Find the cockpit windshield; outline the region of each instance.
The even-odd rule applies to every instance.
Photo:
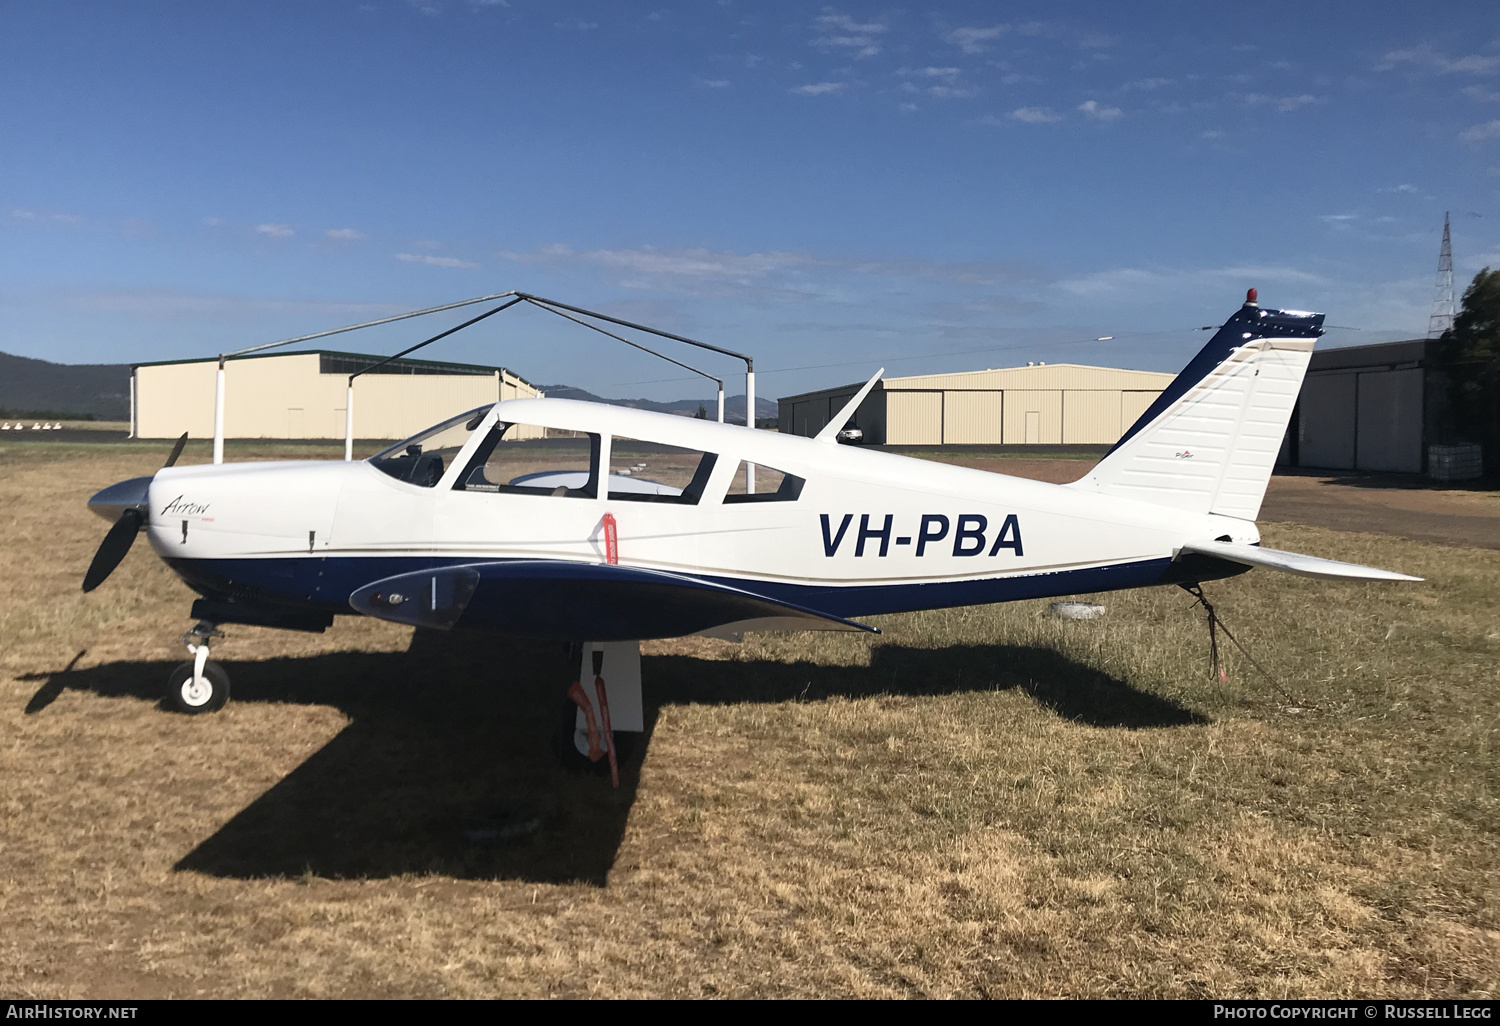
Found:
[[[454,417],[387,448],[374,455],[369,461],[383,472],[399,480],[423,487],[434,487],[442,477],[444,470],[467,442],[494,404],[488,404]]]

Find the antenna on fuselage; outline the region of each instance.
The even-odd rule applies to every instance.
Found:
[[[836,443],[838,434],[881,378],[885,368],[881,367],[863,387],[814,437],[817,441]]]

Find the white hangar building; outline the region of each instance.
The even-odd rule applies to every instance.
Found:
[[[346,387],[349,375],[374,366],[385,357],[323,350],[253,355],[225,362],[224,432],[226,438],[343,439],[345,432]],[[504,367],[399,359],[358,377],[354,384],[354,436],[363,439],[402,439],[457,413],[499,400],[540,396],[538,388]],[[186,431],[192,439],[213,437],[217,358],[143,363],[131,367],[131,437],[174,438]]]
[[[862,429],[867,444],[914,445],[992,444],[1113,444],[1175,378],[1174,374],[1066,364],[1036,364],[1023,367],[882,379],[861,405],[850,423]],[[779,399],[779,431],[808,436],[816,434],[864,385],[854,384]]]

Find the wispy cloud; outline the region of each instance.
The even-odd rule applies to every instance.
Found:
[[[599,29],[599,22],[588,22],[576,17],[561,21],[555,22],[554,27],[560,29],[575,31],[589,31]]]
[[[502,253],[505,258],[516,262],[535,263],[574,260],[645,275],[730,279],[760,278],[775,272],[810,266],[815,262],[811,256],[790,252],[738,253],[697,248],[664,250],[649,246],[632,249],[601,249],[577,251],[564,244],[551,244],[531,253]]]
[[[826,81],[822,82],[807,84],[789,89],[793,93],[812,96],[828,94],[838,92],[846,88],[847,83]]]
[[[1123,117],[1121,108],[1101,105],[1096,101],[1091,99],[1079,105],[1077,109],[1090,119],[1106,122],[1116,121]]]
[[[784,251],[742,253],[695,248],[681,249],[652,248],[575,250],[565,244],[553,244],[529,253],[502,252],[504,259],[530,264],[569,262],[589,264],[652,279],[687,279],[746,285],[759,284],[776,277],[805,279],[809,275],[839,274],[914,279],[969,286],[988,286],[1042,281],[1045,277],[1032,265],[999,261],[954,262],[825,256]]]
[[[1081,48],[1091,50],[1097,50],[1109,48],[1118,44],[1120,38],[1103,33],[1094,32],[1085,34],[1077,40],[1077,45]]]
[[[1324,103],[1326,99],[1311,94],[1289,95],[1277,95],[1253,93],[1244,96],[1244,103],[1251,107],[1270,107],[1279,112],[1291,112],[1306,106]]]
[[[1175,289],[1205,287],[1222,287],[1225,282],[1267,282],[1310,285],[1324,284],[1325,279],[1315,274],[1291,267],[1258,265],[1185,270],[1165,269],[1118,268],[1059,281],[1057,286],[1065,292],[1082,297],[1108,297],[1131,293],[1144,298]]]
[[[68,212],[42,212],[27,208],[12,208],[7,212],[12,219],[32,222],[65,225],[83,225],[86,219],[82,215]]]
[[[1461,133],[1459,138],[1468,142],[1474,142],[1486,139],[1500,138],[1500,118],[1483,124],[1476,125]]]
[[[922,280],[953,285],[992,287],[1003,285],[1043,283],[1050,280],[1050,276],[1043,273],[1034,265],[1017,261],[988,261],[868,260],[825,260],[827,266],[841,267],[857,274]]]
[[[1329,214],[1318,216],[1318,220],[1335,230],[1346,231],[1352,227],[1352,223],[1360,219],[1358,214]]]
[[[889,25],[880,21],[860,22],[831,8],[825,8],[823,13],[814,20],[815,29],[819,34],[813,39],[813,45],[823,50],[852,52],[856,58],[866,58],[876,56],[882,51],[881,36],[888,31]]]
[[[326,237],[332,240],[341,241],[354,241],[362,239],[366,237],[365,233],[351,228],[338,228],[336,229],[330,229],[325,232]]]
[[[1463,94],[1473,99],[1483,102],[1500,102],[1500,91],[1492,91],[1477,85],[1471,85],[1462,90]]]
[[[290,225],[275,223],[265,223],[257,226],[255,230],[259,234],[274,238],[289,238],[295,235],[295,231]]]
[[[705,79],[699,78],[696,83],[703,88],[718,89],[728,88],[731,84],[730,80],[724,79]]]
[[[928,67],[924,68],[902,68],[896,73],[905,80],[902,86],[903,90],[909,93],[921,93],[937,98],[967,98],[975,95],[975,91],[960,81],[961,73],[960,68],[950,67]]]
[[[1050,108],[1044,107],[1023,107],[1012,111],[1008,116],[1014,120],[1030,124],[1054,123],[1062,120],[1061,116]]]
[[[1493,74],[1500,71],[1500,55],[1485,55],[1475,54],[1452,58],[1438,51],[1428,43],[1411,48],[1391,51],[1385,54],[1376,66],[1376,70],[1392,70],[1398,67],[1405,67],[1432,70],[1443,73]]]
[[[162,290],[143,289],[134,291],[71,294],[64,301],[81,308],[148,317],[168,317],[206,315],[234,317],[265,313],[287,313],[367,317],[400,311],[402,307],[396,304],[343,301],[300,300],[250,297]]]
[[[901,77],[935,79],[950,83],[957,81],[961,74],[961,69],[954,67],[934,67],[930,66],[922,68],[900,68],[897,73]]]
[[[397,253],[396,259],[405,262],[449,268],[464,269],[479,269],[479,264],[450,257],[444,257],[425,254]]]
[[[1141,79],[1130,82],[1121,87],[1123,91],[1153,91],[1164,87],[1173,84],[1173,80],[1165,78],[1155,77]]]
[[[990,44],[999,38],[1009,30],[1009,26],[1005,24],[998,24],[984,27],[971,26],[959,27],[941,33],[941,39],[956,46],[964,53],[977,54],[985,52]]]

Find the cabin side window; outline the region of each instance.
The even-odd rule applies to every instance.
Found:
[[[601,449],[601,435],[558,431],[517,423],[497,423],[477,449],[454,487],[462,491],[581,498],[597,498]]]
[[[671,445],[615,436],[611,443],[608,495],[611,500],[689,505],[696,505],[700,500],[717,460],[717,454]]]
[[[742,461],[736,471],[723,501],[727,504],[761,502],[791,502],[799,499],[806,479],[767,466],[752,464]],[[754,493],[747,493],[747,470],[754,466]]]

